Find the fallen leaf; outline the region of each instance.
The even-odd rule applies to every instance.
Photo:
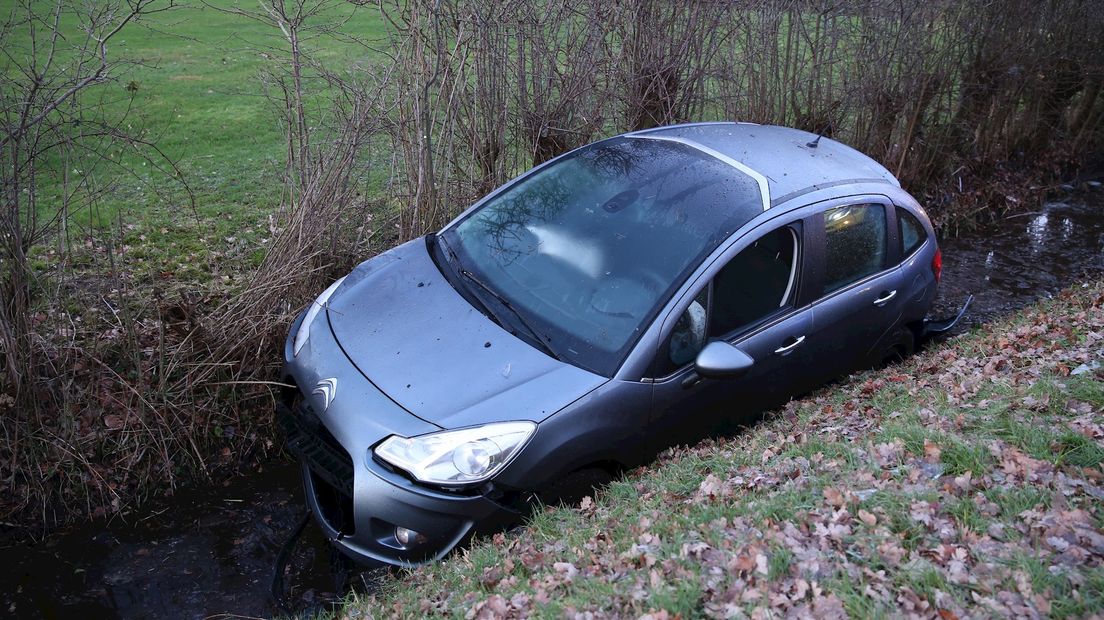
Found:
[[[823,495],[827,503],[832,506],[841,507],[845,505],[846,501],[843,494],[837,489],[833,487],[827,487],[823,489]]]
[[[924,451],[925,459],[930,463],[935,463],[939,462],[941,455],[941,448],[936,444],[925,438],[924,445]]]

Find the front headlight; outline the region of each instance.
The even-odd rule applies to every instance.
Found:
[[[297,332],[293,344],[293,355],[297,355],[308,339],[310,334],[310,327],[320,311],[329,299],[345,279],[345,276],[337,280],[321,293],[312,303]]]
[[[501,470],[529,439],[536,427],[535,423],[522,421],[490,424],[472,428],[434,433],[410,438],[394,435],[387,438],[375,448],[374,452],[377,457],[409,473],[421,482],[443,485],[464,485],[489,479]]]

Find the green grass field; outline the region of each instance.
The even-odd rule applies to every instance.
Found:
[[[153,258],[163,253],[156,270],[188,273],[191,262],[187,255],[216,247],[228,251],[266,236],[268,216],[280,200],[284,137],[276,111],[263,92],[262,71],[282,71],[287,48],[280,31],[266,24],[219,10],[239,8],[256,11],[260,5],[249,1],[215,0],[208,2],[192,1],[167,11],[145,16],[122,32],[109,48],[109,55],[119,64],[112,81],[87,90],[86,101],[103,101],[107,118],[125,119],[124,128],[133,135],[153,142],[178,166],[195,197],[195,213],[186,190],[154,156],[152,163],[127,148],[112,152],[113,163],[102,162],[92,170],[69,169],[71,175],[96,175],[96,185],[110,190],[89,209],[71,214],[70,224],[82,232],[90,223],[95,227],[124,225],[124,243]],[[316,24],[341,23],[340,31],[369,43],[382,43],[387,35],[379,11],[339,2],[317,18]],[[328,69],[342,71],[373,59],[365,47],[329,38],[307,39],[305,50]],[[40,187],[39,209],[48,217],[58,208],[63,190],[60,180],[61,161],[51,161]],[[30,52],[28,30],[24,28],[3,44],[18,58]],[[78,23],[70,16],[62,21],[64,33],[71,41],[79,40]],[[5,15],[16,9],[10,0],[1,1],[0,12]],[[308,82],[308,89],[324,93],[324,86]]]

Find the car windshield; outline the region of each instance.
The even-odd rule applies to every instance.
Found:
[[[471,278],[501,297],[530,329],[544,337],[549,349],[567,362],[610,377],[648,324],[677,287],[709,252],[762,210],[760,190],[754,179],[728,164],[687,144],[666,140],[621,137],[584,147],[514,183],[441,234]]]

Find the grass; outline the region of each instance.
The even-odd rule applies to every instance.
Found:
[[[1102,511],[1104,375],[1069,375],[1071,367],[1100,355],[1104,325],[1104,283],[1096,283],[925,352],[900,365],[856,376],[789,405],[738,436],[669,451],[652,467],[635,471],[599,492],[593,502],[538,511],[525,529],[483,540],[443,561],[391,577],[376,594],[351,598],[344,613],[373,616],[559,617],[565,613],[592,613],[596,617],[711,617],[777,614],[887,618],[914,613],[952,617],[1034,614],[1063,618],[1099,614],[1104,608],[1104,549],[1099,542]],[[998,356],[1007,362],[996,367],[988,363]]]
[[[154,141],[167,158],[176,163],[195,196],[195,212],[185,187],[163,168],[159,156],[151,162],[130,149],[119,149],[92,170],[69,170],[73,174],[95,176],[97,185],[110,190],[89,209],[71,214],[69,225],[77,234],[104,229],[120,231],[139,275],[171,273],[170,277],[203,282],[222,275],[216,265],[228,254],[242,253],[249,264],[260,259],[259,243],[270,235],[266,220],[281,200],[284,136],[271,103],[262,95],[261,72],[279,71],[285,43],[277,29],[217,9],[258,10],[258,4],[239,0],[211,0],[184,4],[171,10],[144,16],[113,41],[108,54],[119,64],[112,81],[87,90],[86,101],[102,101],[106,118],[123,120],[124,128],[142,138]],[[335,3],[315,23],[345,22],[342,31],[374,44],[386,39],[385,23],[377,11],[347,3]],[[309,39],[304,46],[317,61],[330,69],[347,69],[377,59],[355,43],[326,39],[324,45]],[[39,172],[39,209],[45,217],[54,214],[60,206],[63,189],[60,162],[52,161]],[[24,30],[17,30],[4,44],[17,57],[28,52],[29,34]],[[308,106],[320,106],[327,89],[310,78]],[[78,25],[71,17],[63,20],[63,34],[75,39]],[[45,265],[53,260],[48,248],[39,247],[37,259]],[[12,0],[0,0],[0,14],[8,14],[14,7]]]

